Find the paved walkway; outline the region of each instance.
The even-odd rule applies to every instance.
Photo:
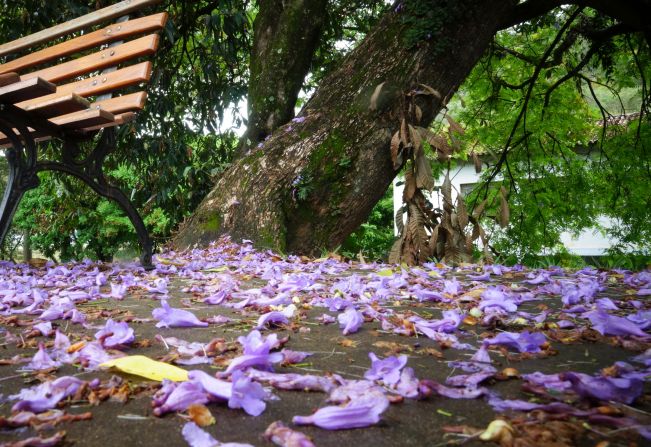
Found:
[[[507,421],[493,438],[503,445],[595,445],[603,440],[615,445],[645,444],[645,426],[651,426],[651,399],[648,384],[651,362],[649,337],[651,273],[591,271],[568,272],[555,268],[530,272],[523,269],[469,266],[455,269],[435,264],[404,270],[395,266],[350,264],[334,259],[283,258],[225,242],[208,250],[159,255],[157,269],[147,274],[134,265],[102,265],[90,263],[36,268],[6,264],[0,265],[1,330],[0,403],[0,442],[15,443],[36,436],[46,438],[60,432],[61,445],[185,446],[182,430],[189,420],[186,401],[174,402],[160,393],[161,383],[102,369],[98,364],[111,358],[139,354],[190,370],[201,370],[230,383],[239,380],[255,393],[247,375],[267,386],[281,377],[255,372],[268,367],[277,373],[306,375],[324,389],[318,391],[268,389],[265,409],[258,417],[218,401],[204,389],[186,400],[211,399],[205,406],[216,421],[202,428],[219,441],[272,445],[262,434],[276,420],[310,437],[316,446],[427,446],[452,444],[479,445],[485,428],[497,418]],[[335,430],[291,423],[294,417],[311,415],[316,409],[334,406],[366,412],[361,416],[331,416],[320,423],[346,426],[378,412],[379,422],[362,428]],[[262,343],[269,340],[272,350],[246,373],[246,362],[224,375],[247,354],[238,338],[259,329]],[[34,408],[61,390],[56,389],[46,396],[27,391],[69,375],[79,380],[68,395],[46,408]],[[64,421],[73,414],[86,420]],[[177,310],[191,311],[197,321]],[[378,357],[373,365],[369,353]]]

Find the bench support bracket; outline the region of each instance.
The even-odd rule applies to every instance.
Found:
[[[9,166],[9,174],[6,188],[0,207],[0,242],[4,241],[19,203],[25,192],[39,186],[38,172],[50,170],[65,173],[80,179],[98,194],[117,203],[127,215],[135,229],[142,250],[140,259],[143,267],[148,270],[153,269],[152,260],[152,241],[141,217],[126,195],[118,188],[108,183],[103,172],[103,164],[107,155],[115,149],[116,143],[115,129],[109,128],[103,129],[94,148],[87,157],[79,161],[75,159],[80,154],[79,141],[72,138],[64,138],[61,161],[38,161],[36,144],[25,125],[15,122],[8,117],[0,114],[0,131],[9,137],[12,146],[5,150]]]

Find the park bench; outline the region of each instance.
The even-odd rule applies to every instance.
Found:
[[[0,244],[5,238],[18,205],[25,192],[38,186],[38,173],[46,170],[62,172],[77,177],[102,196],[115,201],[125,212],[135,228],[142,249],[141,262],[146,269],[152,268],[152,242],[141,217],[126,195],[107,181],[103,173],[104,159],[116,146],[115,127],[133,120],[136,112],[144,108],[146,91],[132,91],[151,79],[152,63],[145,59],[156,52],[159,42],[158,31],[165,27],[167,12],[141,17],[143,8],[160,2],[160,0],[127,0],[5,44],[0,44],[0,148],[4,149],[9,167],[8,181],[0,208]],[[43,141],[56,140],[56,157],[44,160]],[[86,156],[81,149],[82,144],[91,144],[92,149]],[[99,29],[93,28],[112,20],[116,22]]]

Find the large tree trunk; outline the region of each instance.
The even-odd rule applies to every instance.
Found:
[[[235,240],[251,239],[259,246],[289,252],[313,254],[324,248],[330,249],[337,246],[362,223],[396,174],[390,158],[389,143],[400,122],[403,95],[421,83],[433,87],[445,98],[451,96],[481,57],[505,15],[518,2],[514,0],[475,0],[462,2],[411,0],[386,15],[377,26],[343,62],[341,67],[324,80],[315,94],[300,114],[304,121],[290,123],[276,130],[265,144],[237,162],[224,174],[190,219],[186,221],[173,241],[174,247],[183,248],[196,244],[204,245],[227,233]],[[443,100],[433,98],[430,102],[422,105],[424,125],[430,122],[443,105]]]
[[[254,23],[254,39],[250,62],[250,76],[248,92],[248,117],[247,130],[240,142],[240,150],[241,154],[265,139],[275,129],[293,118],[298,95],[309,70],[326,15],[327,0],[260,0],[259,10]]]

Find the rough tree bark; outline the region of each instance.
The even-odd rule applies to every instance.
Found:
[[[417,6],[390,11],[378,25],[343,62],[341,67],[324,80],[315,94],[299,115],[304,121],[290,123],[276,130],[265,144],[237,162],[225,173],[195,212],[182,226],[171,244],[178,248],[206,244],[227,233],[235,240],[250,239],[260,246],[288,252],[314,254],[323,249],[336,247],[363,222],[396,174],[391,161],[389,147],[391,136],[399,128],[403,95],[421,83],[434,87],[444,99],[451,96],[480,58],[507,14],[517,4],[517,0],[473,0],[461,2],[438,0],[403,2]],[[423,106],[423,125],[431,121],[443,105],[443,100],[434,98]],[[437,27],[426,32],[417,27],[431,26],[435,22]],[[409,36],[423,37],[410,42]]]
[[[311,64],[314,52],[319,40],[326,15],[327,0],[260,0],[259,10],[254,23],[254,39],[250,62],[250,76],[248,92],[248,117],[247,130],[240,142],[240,155],[264,140],[273,130],[289,121],[293,118],[297,98]]]

